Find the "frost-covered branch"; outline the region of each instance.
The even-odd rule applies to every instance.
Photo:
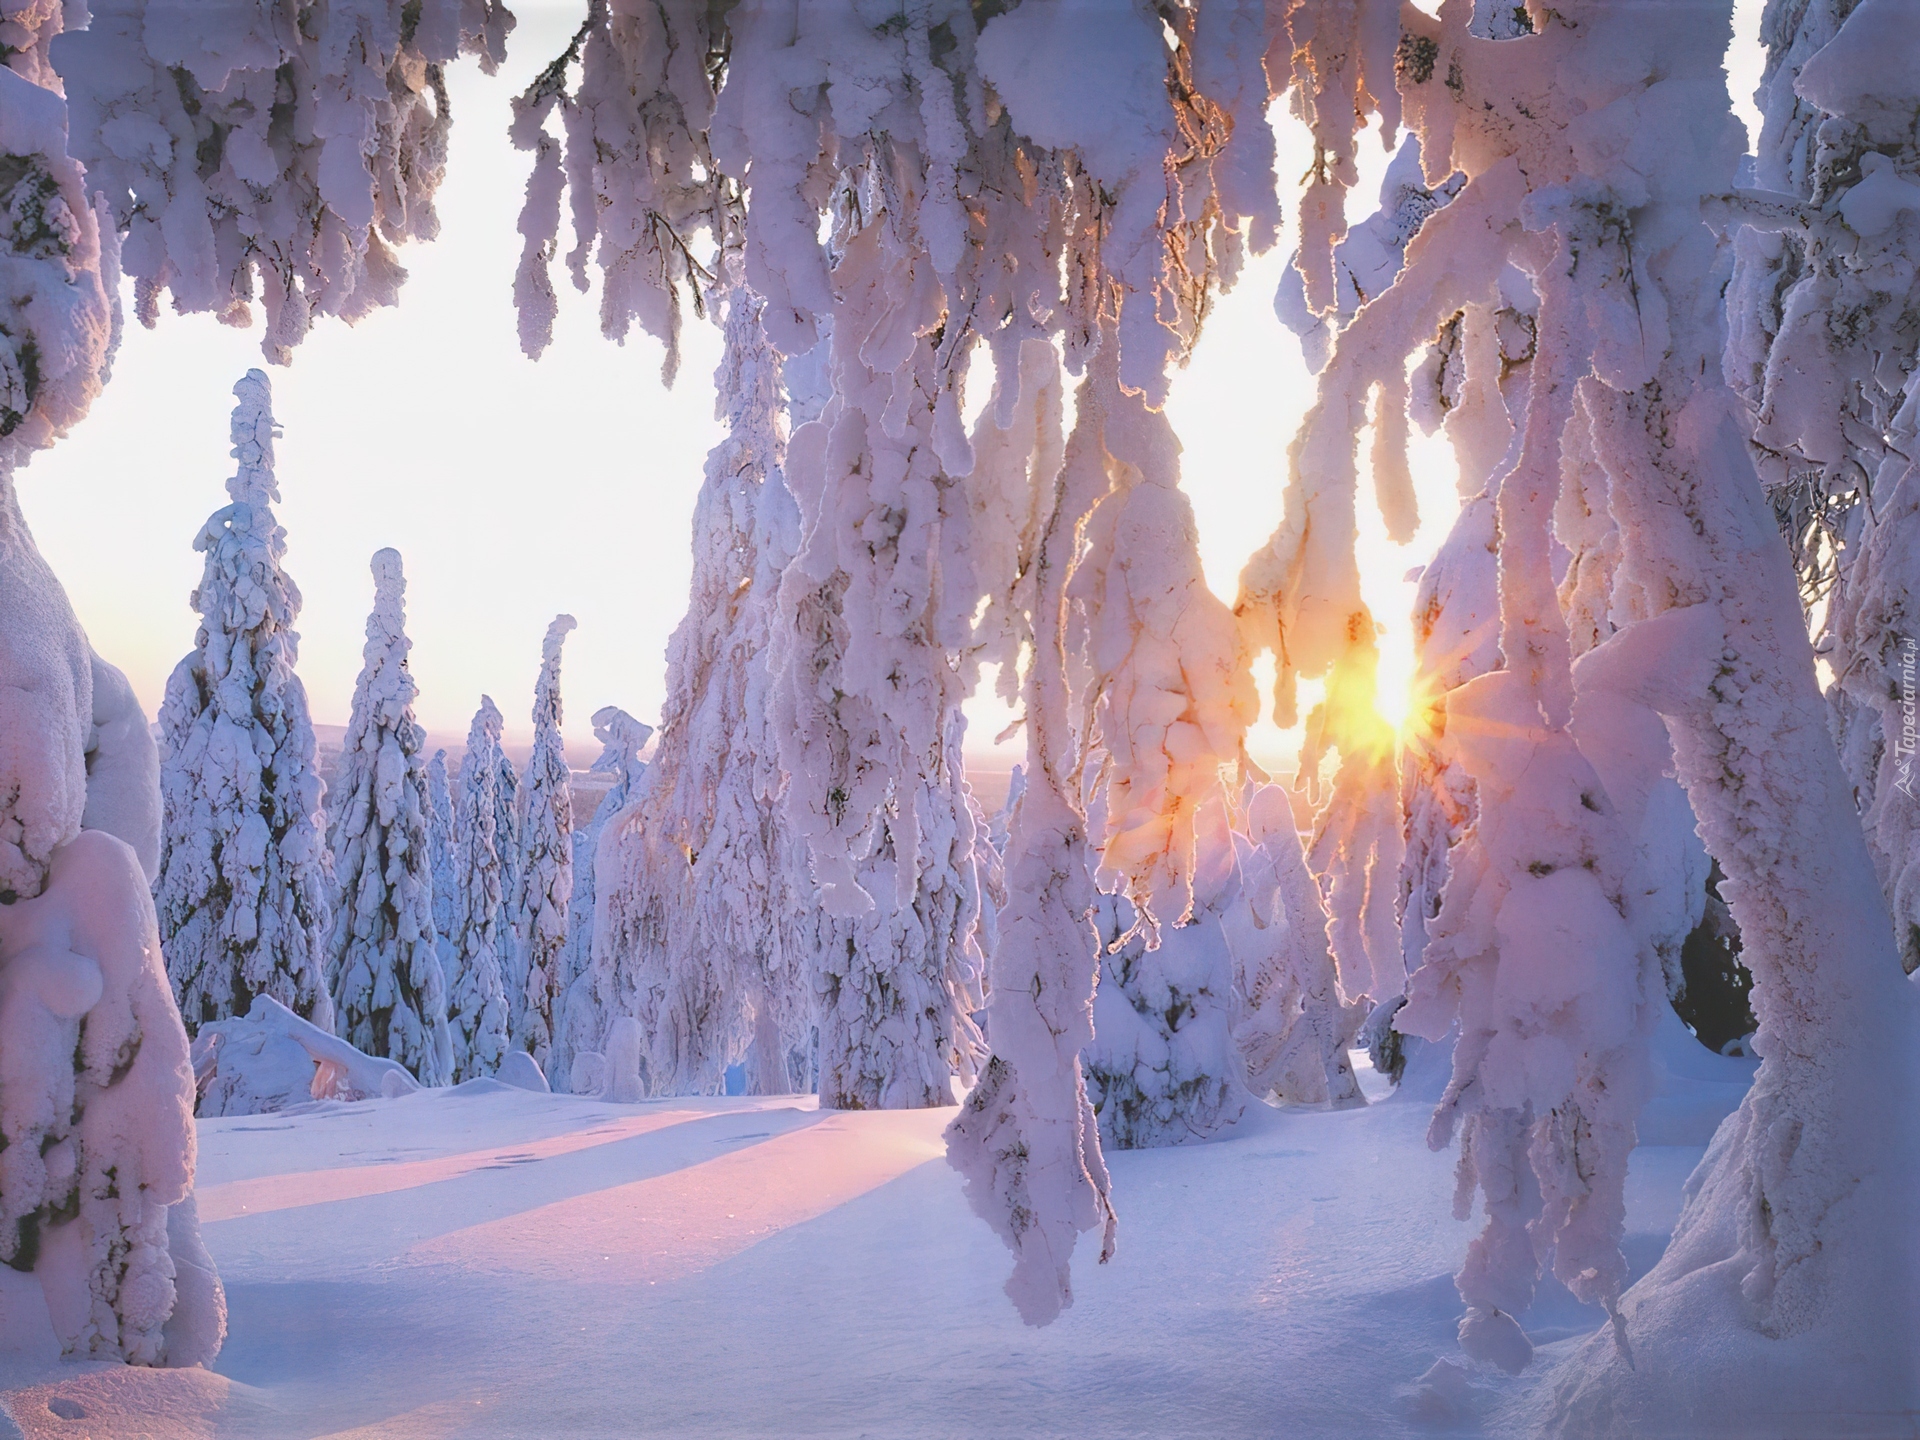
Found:
[[[590,258],[601,272],[601,329],[608,339],[623,341],[633,321],[665,345],[664,379],[671,385],[678,367],[681,291],[685,290],[697,314],[705,314],[721,266],[696,255],[693,247],[702,229],[721,252],[739,247],[739,187],[718,170],[707,139],[728,41],[724,8],[695,0],[636,5],[590,0],[587,17],[566,50],[513,103],[512,139],[535,157],[519,227],[525,243],[515,287],[523,349],[536,357],[549,345],[557,306],[549,268],[558,251],[562,197],[568,196],[575,243],[565,262],[575,289],[587,291]],[[561,124],[558,141],[546,126],[556,111]]]
[[[501,61],[513,17],[499,0],[315,0],[273,5],[178,4],[155,0],[97,0],[87,28],[62,35],[51,49],[72,109],[75,150],[122,243],[142,323],[155,324],[163,295],[182,313],[211,313],[230,325],[250,325],[255,301],[264,309],[263,354],[285,364],[319,315],[354,320],[396,301],[405,273],[393,247],[438,235],[433,198],[444,175],[451,114],[442,69],[463,54],[475,54],[489,73]]]

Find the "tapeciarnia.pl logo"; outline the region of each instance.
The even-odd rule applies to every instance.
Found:
[[[1920,740],[1920,727],[1916,723],[1916,670],[1920,655],[1920,640],[1908,636],[1902,642],[1900,672],[1900,733],[1895,745],[1896,787],[1910,799],[1914,798],[1914,762],[1917,744]]]

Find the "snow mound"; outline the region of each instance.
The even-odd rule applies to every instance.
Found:
[[[358,1100],[394,1097],[421,1089],[406,1069],[393,1061],[367,1056],[345,1041],[305,1021],[271,996],[257,996],[246,1016],[203,1026],[192,1048],[192,1062],[199,1097],[198,1114],[203,1118],[274,1113],[311,1100]]]
[[[550,1093],[550,1086],[540,1066],[533,1056],[523,1051],[510,1051],[502,1063],[496,1077],[501,1084],[522,1090],[540,1093]]]

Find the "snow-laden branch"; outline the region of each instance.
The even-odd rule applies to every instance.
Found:
[[[285,364],[318,315],[355,320],[396,300],[405,275],[393,247],[439,233],[432,200],[444,174],[451,115],[442,68],[464,54],[476,54],[489,73],[501,60],[513,17],[499,0],[302,0],[287,4],[180,4],[154,0],[97,0],[86,29],[61,35],[51,50],[70,103],[75,152],[122,241],[142,323],[155,324],[163,295],[182,313],[211,313],[228,324],[249,325],[255,301],[264,309],[263,354]]]
[[[633,321],[665,345],[664,379],[671,384],[677,371],[682,288],[703,315],[721,268],[695,254],[701,233],[721,250],[738,248],[739,188],[718,169],[707,140],[728,40],[723,8],[698,0],[639,5],[590,0],[587,17],[569,45],[513,103],[512,139],[535,157],[519,227],[525,243],[515,286],[523,349],[537,357],[550,342],[557,304],[549,269],[558,251],[562,197],[569,199],[574,243],[564,262],[576,290],[587,292],[589,259],[601,273],[601,329],[608,339],[623,341]],[[557,110],[560,139],[546,127]]]
[[[1016,1257],[1007,1292],[1028,1324],[1047,1324],[1072,1302],[1070,1258],[1080,1232],[1100,1228],[1103,1260],[1112,1255],[1116,1223],[1097,1123],[1082,1074],[1081,1055],[1090,1040],[1099,943],[1091,917],[1096,901],[1086,817],[1079,811],[1073,773],[1078,757],[1068,678],[1066,595],[1082,525],[1109,487],[1091,404],[1080,407],[1074,434],[1062,452],[1057,358],[1038,342],[1023,352],[1016,395],[1006,407],[1008,438],[977,448],[991,469],[975,468],[974,493],[1023,533],[1019,551],[1030,559],[1011,588],[1023,603],[985,612],[998,621],[992,639],[1009,660],[1027,656],[1018,673],[1027,737],[1026,783],[1011,821],[1004,866],[1006,902],[999,913],[988,1018],[993,1054],[948,1132],[948,1160],[964,1176],[969,1204],[993,1227]]]

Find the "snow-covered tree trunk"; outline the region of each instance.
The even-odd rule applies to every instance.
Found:
[[[117,331],[118,255],[112,232],[89,205],[80,168],[67,154],[67,117],[45,49],[65,17],[60,7],[37,7],[10,17],[5,68],[0,68],[0,147],[8,158],[0,189],[0,477],[0,1132],[0,1259],[37,1275],[61,1349],[77,1357],[172,1365],[210,1364],[225,1335],[225,1297],[199,1236],[192,1196],[194,1082],[158,939],[150,885],[157,866],[159,799],[153,741],[124,677],[96,657],[25,524],[15,489],[15,472],[79,420],[99,391]]]
[[[425,765],[421,757],[424,735],[411,710],[417,690],[406,661],[411,644],[404,631],[404,579],[399,552],[384,548],[372,557],[375,598],[337,777],[327,793],[328,831],[336,888],[328,963],[339,1033],[361,1052],[402,1063],[425,1085],[448,1084],[453,1064],[446,989],[436,947]]]
[[[571,781],[561,730],[560,661],[565,637],[577,626],[572,616],[560,615],[546,631],[533,708],[534,744],[518,799],[520,857],[515,878],[516,942],[521,949],[516,975],[524,977],[524,992],[513,1036],[515,1045],[531,1054],[544,1073],[550,1064],[555,1006],[564,989],[564,970],[574,858]]]
[[[286,539],[270,508],[279,498],[273,467],[274,424],[267,377],[255,369],[237,384],[232,426],[236,472],[227,484],[232,503],[215,513],[194,542],[207,561],[192,603],[202,618],[194,649],[173,672],[161,710],[163,843],[155,897],[169,973],[190,1036],[202,1024],[246,1014],[254,996],[266,994],[326,1029],[334,1020],[324,974],[331,891],[312,728],[303,685],[295,672],[300,592],[282,567]]]
[[[1649,385],[1625,393],[1588,381],[1596,422],[1612,432],[1604,455],[1623,532],[1623,567],[1649,602],[1644,620],[1624,628],[1608,661],[1615,684],[1668,718],[1679,776],[1728,882],[1722,888],[1742,933],[1742,960],[1753,973],[1761,1069],[1743,1106],[1717,1133],[1662,1262],[1627,1295],[1621,1311],[1640,1345],[1699,1367],[1689,1382],[1734,1416],[1764,1406],[1751,1381],[1765,1374],[1769,1394],[1812,1405],[1848,1403],[1823,1355],[1838,1347],[1880,1383],[1908,1384],[1902,1404],[1913,1405],[1910,1358],[1892,1334],[1910,1325],[1916,1299],[1910,1266],[1897,1262],[1914,1228],[1912,1131],[1902,1121],[1920,1097],[1914,1072],[1916,996],[1902,980],[1890,922],[1826,723],[1787,562],[1742,448],[1740,422],[1712,367],[1719,351],[1711,307],[1707,323],[1675,348]],[[1667,1398],[1658,1380],[1589,1348],[1561,1381],[1561,1414],[1660,1415]],[[1715,279],[1698,244],[1676,244],[1649,267],[1682,316]],[[1739,1278],[1706,1313],[1695,1296],[1708,1269]],[[1850,1313],[1891,1317],[1861,1350]]]
[[[1764,1065],[1746,1101],[1715,1138],[1662,1263],[1619,1301],[1616,1333],[1589,1341],[1545,1391],[1550,1433],[1672,1427],[1682,1394],[1689,1428],[1743,1433],[1785,1405],[1845,1405],[1840,1370],[1819,1357],[1838,1353],[1901,1408],[1911,1373],[1895,1341],[1843,1330],[1847,1311],[1907,1317],[1914,1301],[1910,1268],[1891,1263],[1912,1227],[1911,1139],[1895,1117],[1913,1104],[1914,994],[1902,981],[1848,788],[1827,732],[1791,573],[1744,449],[1740,411],[1720,375],[1722,270],[1700,206],[1729,182],[1739,147],[1718,67],[1728,28],[1724,7],[1528,7],[1528,33],[1500,43],[1470,35],[1468,7],[1450,3],[1435,21],[1406,8],[1397,80],[1420,137],[1429,183],[1459,168],[1468,183],[1409,248],[1407,270],[1343,335],[1329,373],[1358,334],[1388,367],[1485,282],[1488,262],[1522,255],[1556,318],[1542,316],[1521,456],[1500,491],[1502,650],[1509,666],[1457,690],[1447,710],[1478,719],[1480,865],[1456,864],[1448,887],[1506,886],[1498,908],[1450,933],[1447,969],[1473,951],[1535,944],[1574,913],[1571,887],[1616,889],[1626,781],[1587,789],[1580,749],[1632,740],[1640,752],[1627,781],[1658,760],[1656,714],[1672,733],[1674,763],[1710,849],[1722,859],[1752,970]],[[1623,1098],[1603,1100],[1613,1158],[1587,1172],[1574,1108],[1522,1132],[1487,1108],[1464,1175],[1499,1200],[1466,1275],[1484,1294],[1470,1341],[1523,1360],[1525,1340],[1498,1320],[1499,1288],[1531,1271],[1536,1244],[1558,1231],[1557,1270],[1584,1252],[1594,1267],[1576,1278],[1600,1295],[1620,1272],[1603,1232],[1617,1227]],[[1567,685],[1568,639],[1551,588],[1540,518],[1560,477],[1576,393],[1621,542],[1609,608],[1619,630],[1584,654]],[[1639,964],[1610,947],[1642,995],[1553,966],[1536,1001],[1575,987],[1587,997],[1580,1064],[1606,1066],[1596,1044],[1623,1033],[1622,1007],[1644,1007],[1649,930],[1608,892],[1567,952],[1595,961],[1591,936],[1626,919]],[[1456,1056],[1456,1077],[1480,1066],[1475,1106],[1538,1101],[1551,1072],[1506,1064],[1542,1041],[1537,1031],[1517,1049]],[[1493,755],[1504,743],[1561,755],[1559,780]],[[1567,889],[1562,906],[1528,906],[1540,925],[1493,921],[1522,894]],[[1427,992],[1408,1005],[1446,1005],[1438,933],[1428,947]],[[1521,1168],[1554,1178],[1531,1234]],[[1491,781],[1554,801],[1532,823]],[[1525,989],[1493,993],[1497,1007],[1530,1004]],[[1661,1360],[1632,1368],[1627,1347]],[[1567,856],[1544,853],[1586,834]]]
[[[1821,655],[1834,676],[1827,697],[1907,972],[1920,968],[1920,854],[1910,782],[1902,792],[1900,761],[1911,767],[1911,653],[1920,629],[1910,609],[1911,568],[1899,559],[1920,547],[1912,502],[1894,498],[1917,455],[1913,393],[1920,362],[1920,136],[1920,41],[1912,14],[1903,4],[1778,3],[1762,16],[1769,61],[1757,99],[1764,110],[1752,191],[1738,191],[1716,207],[1736,236],[1727,357],[1728,376],[1752,408],[1756,457],[1797,565]]]
[[[508,1008],[502,979],[500,918],[503,873],[498,842],[498,794],[502,716],[489,697],[484,697],[472,721],[460,771],[453,870],[454,925],[450,937],[453,958],[448,1007],[454,1083],[493,1074],[506,1054],[508,1039]]]

